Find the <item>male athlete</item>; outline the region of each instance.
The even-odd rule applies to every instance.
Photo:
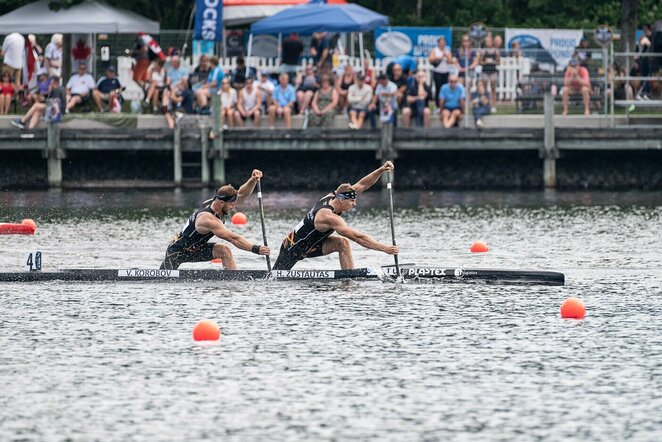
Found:
[[[251,195],[257,182],[262,176],[262,172],[258,170],[253,170],[251,178],[237,190],[231,185],[225,185],[219,188],[215,196],[203,203],[201,207],[190,216],[182,230],[170,244],[167,249],[165,259],[160,268],[165,269],[176,269],[184,262],[202,262],[209,261],[215,258],[220,258],[225,269],[236,270],[236,264],[230,247],[223,243],[209,243],[209,239],[215,236],[231,243],[240,249],[262,255],[270,255],[270,248],[258,244],[254,245],[242,236],[227,229],[224,225],[227,214],[234,209],[236,204],[244,200]]]
[[[279,255],[273,267],[274,270],[290,270],[298,261],[308,258],[313,258],[338,252],[341,269],[354,269],[354,264],[349,239],[366,248],[383,252],[393,255],[399,253],[399,247],[383,244],[371,237],[348,226],[341,216],[343,212],[347,212],[356,206],[356,197],[375,184],[383,173],[394,169],[393,164],[388,160],[384,165],[369,174],[352,186],[348,183],[342,184],[333,192],[325,196],[310,210],[306,216],[284,240],[281,246]],[[335,232],[342,236],[331,236]]]

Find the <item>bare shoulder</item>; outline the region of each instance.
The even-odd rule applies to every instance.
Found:
[[[338,215],[334,213],[332,209],[324,207],[318,211],[315,217],[315,228],[319,230],[327,230],[336,226],[344,223],[343,218]]]
[[[197,215],[195,222],[196,229],[201,233],[206,233],[212,230],[214,230],[220,227],[223,227],[223,223],[215,216],[208,212],[202,212]]]

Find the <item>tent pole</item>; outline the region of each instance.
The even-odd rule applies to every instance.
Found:
[[[279,32],[278,37],[277,57],[278,66],[279,65],[280,65],[282,61],[282,33]]]
[[[363,34],[361,31],[359,34],[359,47],[360,55],[359,53],[360,61],[360,65],[361,73],[365,74],[364,67],[364,57],[363,38]]]
[[[252,50],[253,33],[249,34],[248,48],[247,52],[246,67],[245,78],[248,78],[249,74],[250,65]]]

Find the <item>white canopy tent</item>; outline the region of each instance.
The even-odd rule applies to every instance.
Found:
[[[159,33],[160,29],[159,23],[129,11],[116,8],[105,3],[93,0],[87,0],[68,9],[51,10],[48,5],[51,0],[40,0],[19,8],[0,17],[0,33],[7,34],[14,32],[39,34],[62,33],[87,33],[91,34],[106,33],[135,33],[139,32],[152,33]]]

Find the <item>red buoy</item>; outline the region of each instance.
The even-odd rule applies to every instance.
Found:
[[[232,216],[231,220],[232,224],[238,225],[242,225],[247,224],[248,219],[246,215],[241,212],[237,212]]]
[[[18,234],[31,235],[35,233],[35,226],[28,224],[6,223],[4,224],[0,224],[0,234]]]
[[[222,262],[221,258],[213,258],[210,262],[213,264],[222,264]]]
[[[570,297],[564,301],[561,307],[561,314],[562,318],[579,319],[583,319],[585,316],[585,306],[582,300],[574,297]]]
[[[207,319],[203,319],[198,322],[194,327],[193,332],[193,337],[195,341],[216,341],[220,339],[221,332],[218,326],[215,321]]]
[[[470,251],[473,253],[482,253],[490,251],[488,246],[485,242],[481,241],[475,241],[471,246]]]

